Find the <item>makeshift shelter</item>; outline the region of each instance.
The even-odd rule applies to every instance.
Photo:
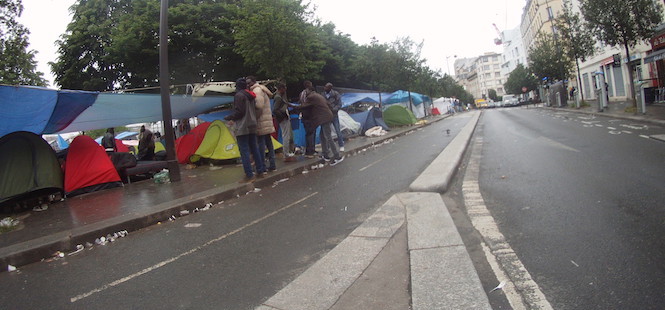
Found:
[[[384,130],[388,131],[389,129],[388,125],[385,122],[383,118],[383,112],[378,108],[373,108],[367,111],[350,115],[352,118],[361,124],[361,130],[359,134],[364,135],[366,131],[370,128],[377,126],[381,126]]]
[[[66,196],[72,196],[118,186],[122,186],[121,179],[109,157],[102,147],[91,138],[83,135],[75,138],[70,145],[67,155],[65,165],[64,187]]]
[[[347,112],[341,110],[337,112],[340,124],[340,129],[345,137],[361,134],[362,125],[351,117]],[[334,129],[332,129],[333,135],[336,139],[336,134]]]
[[[393,93],[392,93],[390,97],[384,101],[384,106],[393,105],[397,104],[402,106],[409,110],[414,114],[416,118],[421,118],[425,117],[425,110],[426,108],[424,103],[431,101],[427,96],[413,92],[399,90]]]
[[[209,125],[201,142],[194,153],[189,158],[190,162],[194,163],[198,162],[201,158],[216,160],[223,160],[239,158],[240,154],[236,139],[227,126],[221,120],[215,120]]]
[[[448,113],[453,110],[454,106],[451,98],[446,98],[442,97],[433,101],[433,110],[436,109],[438,110],[439,114],[444,114]]]
[[[34,133],[23,131],[18,131],[6,135],[0,138],[0,182],[0,205],[51,194],[63,191],[63,174],[55,152],[44,139]]]
[[[190,163],[190,157],[194,154],[204,138],[207,130],[211,123],[212,122],[204,122],[194,128],[187,134],[179,138],[175,141],[176,155],[178,162],[182,164]]]
[[[383,110],[383,118],[385,122],[388,126],[400,126],[411,125],[415,124],[417,120],[413,113],[409,110],[403,106],[399,105],[392,105]]]

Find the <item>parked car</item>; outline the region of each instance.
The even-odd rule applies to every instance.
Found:
[[[508,94],[503,96],[503,100],[504,106],[509,106],[507,107],[513,106],[517,106],[519,105],[519,101],[517,96],[516,95]]]

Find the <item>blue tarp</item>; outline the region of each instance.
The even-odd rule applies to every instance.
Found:
[[[405,102],[409,102],[409,91],[398,90],[390,95],[384,102],[385,105]],[[429,97],[424,95],[413,92],[410,92],[411,98],[414,105],[419,105],[425,101],[428,102],[430,101]]]
[[[8,86],[0,85],[0,131],[0,137],[15,131],[28,131],[39,135],[46,134],[71,132],[122,126],[134,123],[158,122],[162,120],[161,98],[160,94],[122,94],[67,90],[57,90],[40,87],[24,86]],[[218,106],[228,104],[234,100],[232,96],[195,97],[180,95],[172,95],[170,99],[173,119],[179,119],[192,117],[210,110]]]
[[[341,95],[342,107],[347,107],[354,104],[358,102],[372,102],[379,103],[381,99],[384,101],[392,94],[386,93],[344,93]]]
[[[18,86],[10,86],[0,85],[0,121],[0,137],[15,131],[28,131],[39,135],[58,132],[74,121],[79,114],[91,106],[95,101],[98,93],[94,92],[63,90],[53,90],[40,87]]]

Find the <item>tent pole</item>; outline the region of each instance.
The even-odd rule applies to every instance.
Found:
[[[380,90],[378,93],[379,95],[379,108],[382,108],[382,98]]]
[[[175,157],[175,149],[174,134],[172,120],[172,113],[170,99],[170,92],[169,87],[170,81],[168,63],[168,0],[161,0],[160,25],[159,72],[160,88],[162,107],[162,114],[166,144],[167,160],[167,165],[169,172],[169,177],[171,182],[176,182],[181,180],[179,165]]]
[[[409,103],[410,111],[415,114],[413,111],[413,106],[412,102],[411,93],[409,89],[408,91]]]

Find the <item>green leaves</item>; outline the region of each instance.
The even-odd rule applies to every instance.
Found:
[[[581,11],[592,32],[599,40],[611,46],[620,45],[634,46],[641,41],[649,39],[653,34],[654,29],[662,22],[662,7],[652,0],[581,0]]]
[[[538,84],[538,80],[533,75],[530,71],[521,64],[518,64],[516,68],[511,72],[504,86],[507,94],[522,94],[522,87],[526,87],[528,92],[536,89]]]
[[[15,85],[25,85],[46,86],[46,80],[42,77],[43,73],[36,71],[35,51],[28,51],[28,36],[30,33],[27,28],[20,24],[17,20],[22,13],[23,7],[20,0],[2,0],[0,3],[0,84]]]
[[[572,68],[572,61],[568,58],[559,44],[552,34],[545,34],[543,33],[538,36],[534,45],[529,50],[529,67],[536,76],[540,79],[546,78],[550,81],[567,79]]]

